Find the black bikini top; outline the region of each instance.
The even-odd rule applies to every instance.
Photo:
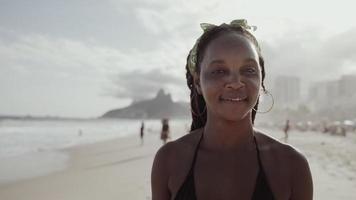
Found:
[[[254,137],[254,142],[256,147],[257,153],[258,162],[259,166],[259,170],[258,175],[256,181],[254,192],[252,198],[252,200],[274,200],[273,194],[270,188],[261,162],[259,149],[258,146],[255,136]],[[202,133],[198,143],[195,150],[193,159],[191,167],[187,176],[184,182],[180,188],[175,198],[175,200],[197,200],[195,188],[194,173],[194,167],[196,162],[198,150],[203,137],[204,133]]]

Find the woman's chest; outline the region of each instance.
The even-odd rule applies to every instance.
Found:
[[[244,163],[225,160],[221,159],[223,160],[212,162],[206,162],[202,161],[197,163],[194,176],[195,180],[195,186],[196,192],[198,199],[203,199],[207,200],[212,199],[222,199],[220,200],[229,199],[251,199],[259,169],[257,161],[251,160],[246,160]]]

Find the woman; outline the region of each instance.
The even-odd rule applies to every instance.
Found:
[[[169,128],[168,119],[164,118],[163,120],[162,118],[162,126],[161,135],[160,137],[163,142],[163,144],[166,144],[168,139],[170,138],[169,133]]]
[[[260,90],[265,91],[264,82],[265,72],[264,63],[259,46],[255,38],[248,30],[255,27],[248,26],[246,20],[235,20],[229,24],[218,25],[202,24],[204,32],[188,55],[187,62],[187,82],[191,92],[191,103],[193,120],[190,133],[175,141],[166,144],[156,154],[152,170],[152,200],[166,200],[170,199],[181,200],[233,200],[237,199],[245,200],[256,199],[267,200],[272,199],[283,200],[287,199],[308,200],[312,199],[313,188],[310,170],[306,159],[302,154],[289,145],[283,144],[259,131],[254,129],[253,125],[258,105]]]
[[[286,142],[288,142],[288,134],[290,127],[290,122],[288,118],[286,121],[286,123],[283,129],[285,135],[284,140]]]

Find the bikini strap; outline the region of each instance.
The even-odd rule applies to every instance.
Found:
[[[196,161],[197,156],[200,144],[203,138],[204,133],[204,129],[203,129],[199,140],[196,146],[193,159],[189,173],[190,175],[193,174],[194,168]]]
[[[256,147],[257,154],[258,162],[260,169],[260,171],[261,169],[263,174],[264,172],[264,171],[261,159],[259,147],[257,141],[255,134],[254,136],[254,140]]]
[[[254,200],[257,199],[263,199],[274,200],[274,196],[267,178],[266,175],[265,171],[263,167],[260,154],[260,150],[257,141],[256,137],[254,134],[254,139],[256,147],[259,166],[260,170],[259,168],[258,176],[257,176],[255,188],[252,199]]]

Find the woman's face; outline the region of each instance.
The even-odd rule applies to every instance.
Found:
[[[206,103],[208,114],[217,117],[221,117],[230,121],[238,121],[250,115],[252,109],[256,103],[258,98],[261,82],[261,71],[258,54],[254,45],[249,39],[237,33],[227,33],[219,36],[211,41],[206,48],[200,67],[200,74],[197,76],[195,81],[198,92],[203,95]]]

